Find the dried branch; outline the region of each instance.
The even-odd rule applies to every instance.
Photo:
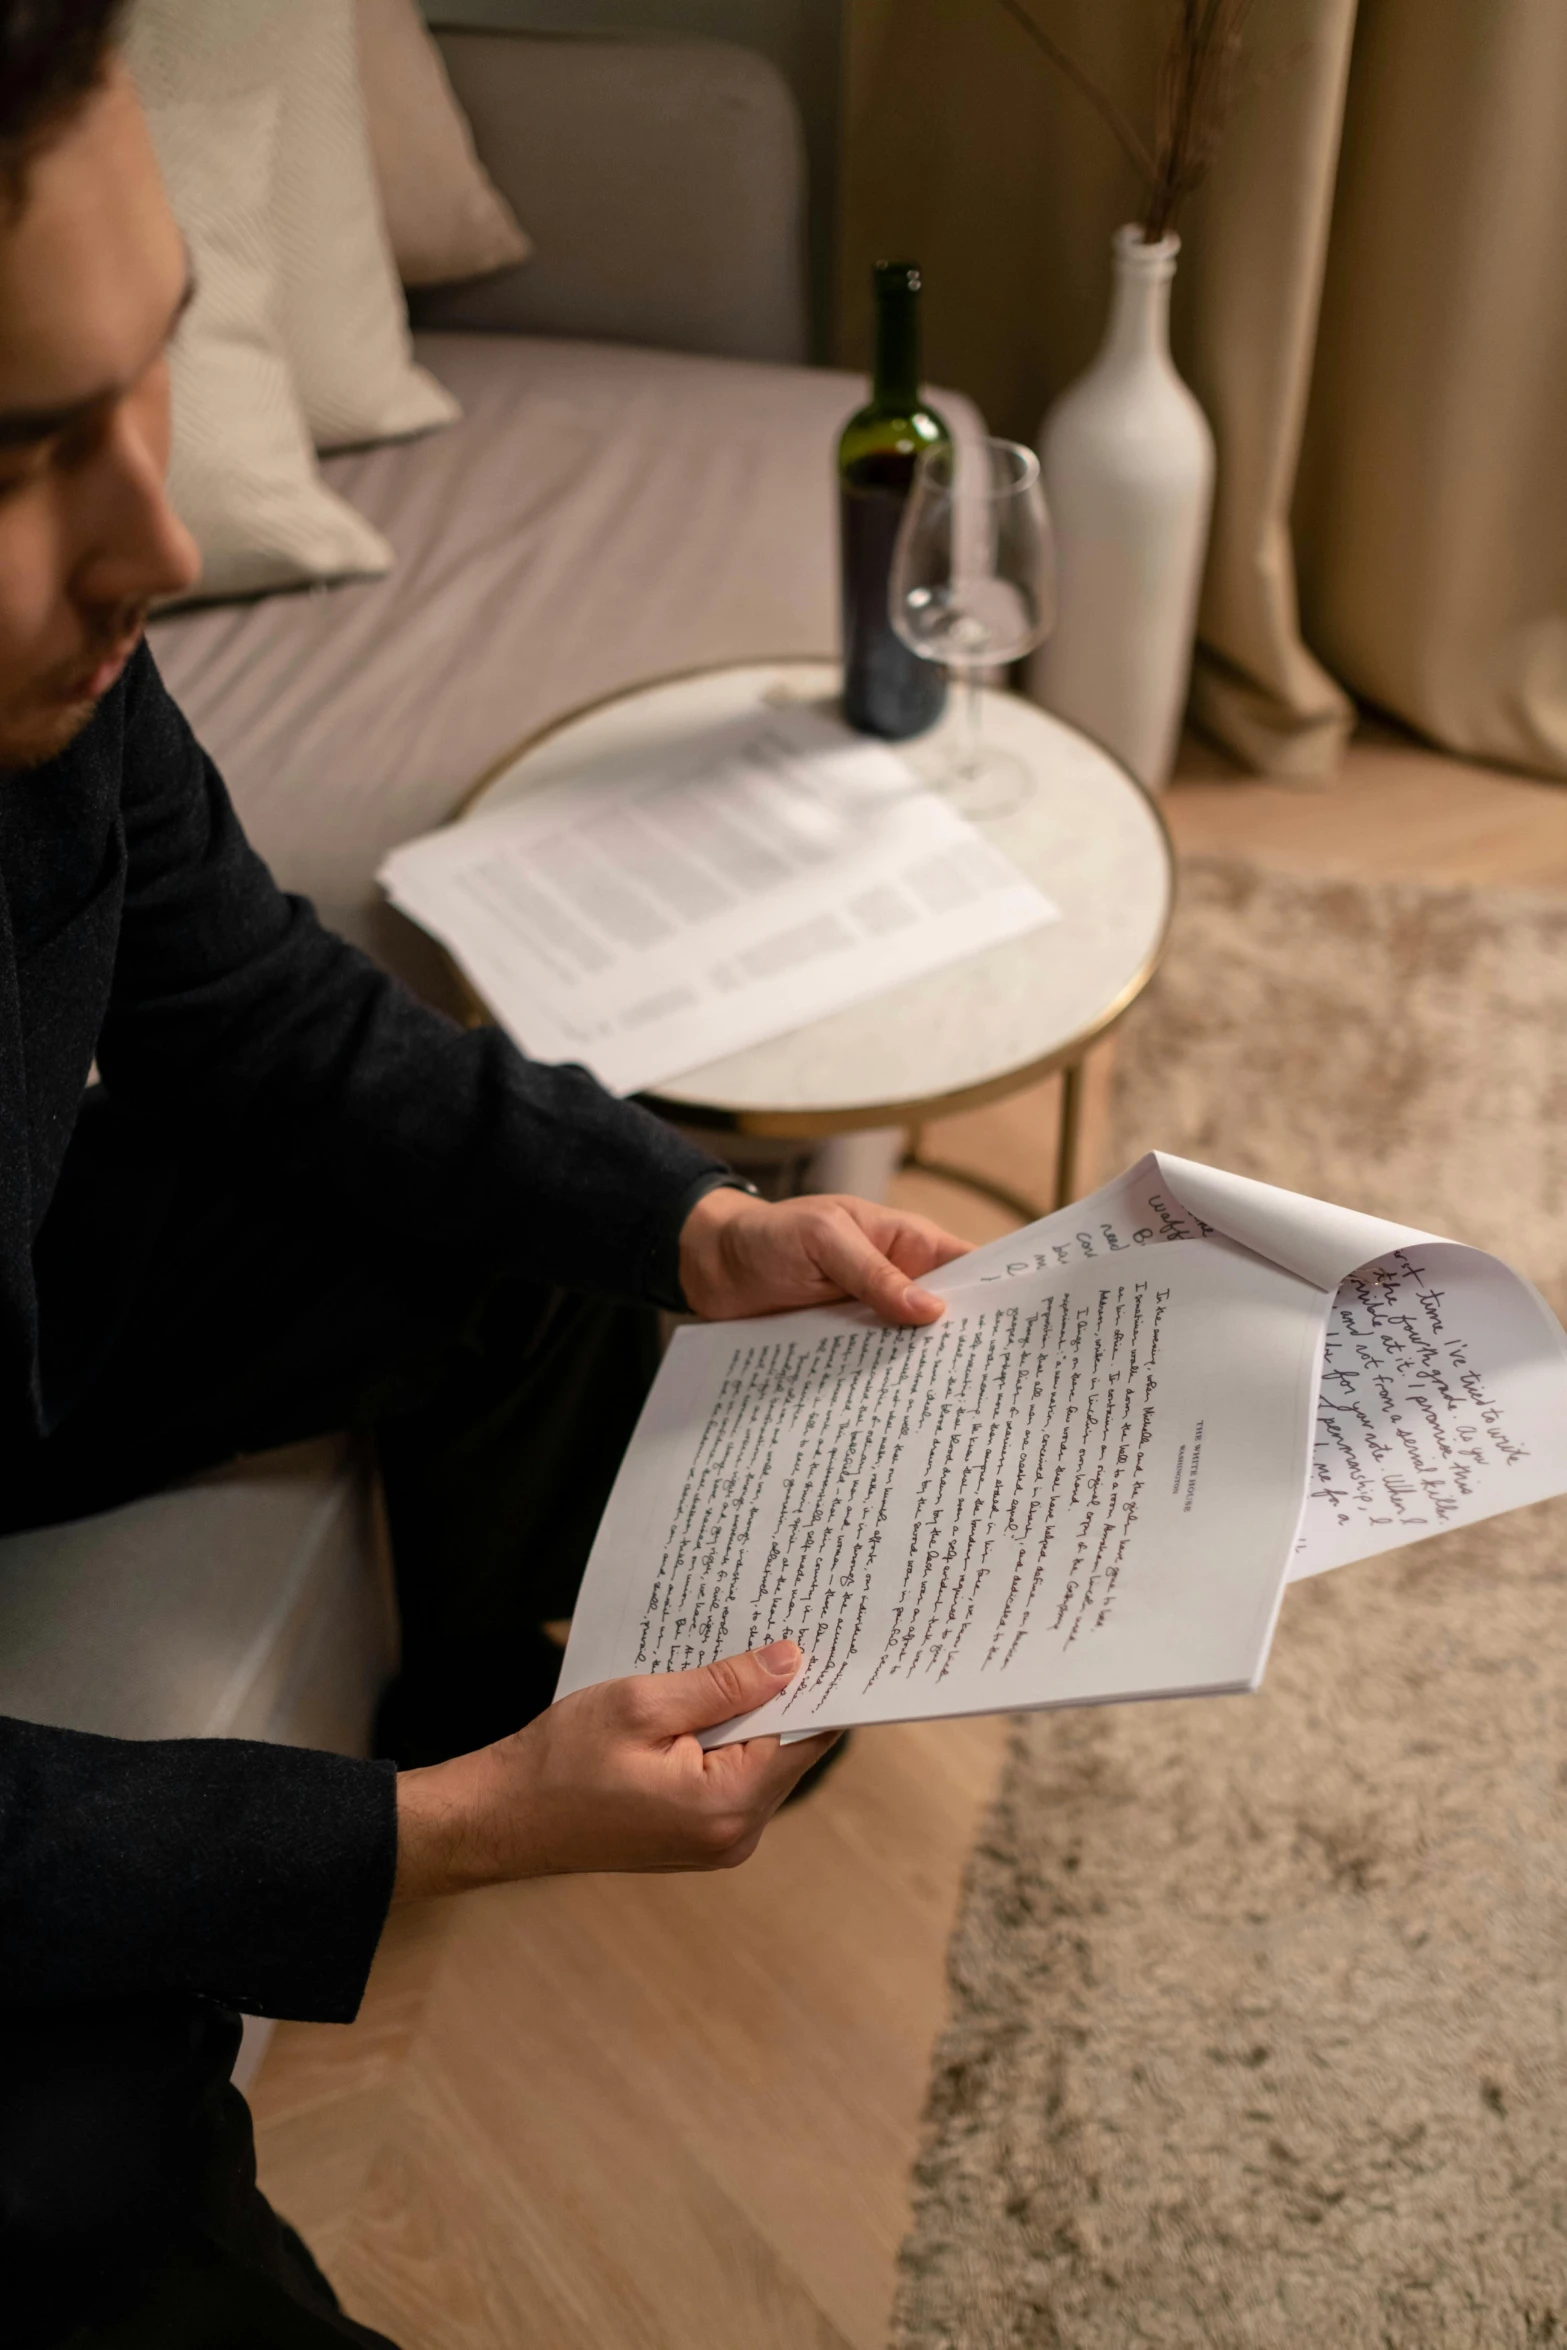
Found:
[[[1021,4],[1021,0],[999,0],[999,4],[1022,28],[1104,119],[1151,192],[1158,176],[1155,159],[1133,125],[1108,93]]]
[[[1179,13],[1161,67],[1156,107],[1155,151],[1157,167],[1144,234],[1149,243],[1166,235],[1182,202],[1201,183],[1213,161],[1231,110],[1242,47],[1242,35],[1252,0],[1180,0]]]
[[[1146,242],[1157,242],[1170,232],[1180,206],[1201,182],[1211,165],[1230,114],[1251,0],[1179,0],[1158,76],[1152,151],[1105,89],[1018,0],[998,0],[1001,6],[1101,115],[1143,178],[1149,202],[1143,228]]]

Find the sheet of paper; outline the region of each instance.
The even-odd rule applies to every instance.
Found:
[[[1150,1153],[1096,1193],[958,1259],[923,1279],[922,1286],[950,1299],[977,1288],[990,1289],[1027,1274],[1082,1263],[1090,1264],[1137,1252],[1159,1242],[1211,1237],[1213,1228],[1186,1209],[1164,1169],[1170,1162],[1164,1154]]]
[[[1253,1687],[1261,1672],[1304,1497],[1325,1293],[1224,1241],[1044,1270],[956,1298],[940,1325],[896,1332],[849,1308],[679,1331],[602,1521],[573,1624],[560,1693],[617,1673],[675,1670],[787,1633],[810,1660],[789,1692],[719,1738],[967,1712]]]
[[[1554,1316],[1531,1286],[1483,1253],[1453,1244],[1425,1243],[1390,1252],[1340,1284],[1328,1319],[1311,1480],[1292,1577],[1316,1573],[1567,1490],[1567,1343]]]
[[[505,1027],[537,1058],[582,1061],[617,1093],[650,1086],[1057,919],[1052,903],[891,748],[865,741],[822,712],[797,709],[759,713],[679,743],[606,759],[497,811],[398,848],[379,875],[392,901],[446,945]]]
[[[1031,1262],[1066,1261],[1172,1239],[1220,1234],[1329,1290],[1353,1270],[1401,1244],[1434,1238],[1418,1230],[1162,1152],[1151,1152],[1095,1194],[954,1262],[927,1283],[946,1295],[973,1282],[1006,1278],[1007,1269]]]
[[[1225,1236],[1276,1255],[1332,1290],[1308,1502],[1290,1575],[1307,1576],[1567,1490],[1567,1343],[1553,1313],[1525,1280],[1485,1253],[1163,1153],[1152,1153],[1092,1197],[956,1262],[927,1283],[948,1295],[993,1288],[1039,1265],[1103,1262],[1174,1239]]]

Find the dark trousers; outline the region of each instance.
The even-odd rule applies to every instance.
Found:
[[[135,1291],[105,1342],[93,1240],[51,1216],[40,1245],[48,1375],[80,1389],[64,1422],[2,1481],[0,1530],[83,1516],[237,1456],[342,1428],[362,1430],[374,1446],[388,1508],[403,1639],[402,1669],[381,1710],[379,1748],[404,1764],[438,1760],[510,1732],[548,1703],[560,1660],[538,1626],[570,1614],[599,1516],[658,1359],[653,1309],[553,1291],[475,1265],[457,1240],[386,1235],[302,1171],[262,1178],[222,1164],[174,1165],[102,1103],[85,1129],[89,1173],[123,1170],[118,1219],[136,1225]],[[200,1999],[160,1998],[95,2009],[0,2016],[0,2345],[72,2343],[72,2350],[225,2350],[382,2340],[342,2318],[307,2252],[256,2192],[249,2112],[230,2082],[238,2019]]]

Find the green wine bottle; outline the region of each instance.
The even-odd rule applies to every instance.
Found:
[[[898,527],[921,451],[951,439],[943,419],[921,401],[919,387],[919,270],[909,263],[877,263],[872,274],[876,309],[875,366],[871,401],[848,421],[838,446],[845,718],[852,727],[888,739],[906,739],[932,727],[945,707],[946,685],[940,666],[913,654],[894,633],[889,614],[889,574]]]

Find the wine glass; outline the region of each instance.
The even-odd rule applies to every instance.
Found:
[[[921,454],[899,529],[889,580],[890,619],[897,636],[919,657],[944,664],[963,683],[964,712],[948,772],[933,779],[964,815],[982,818],[1008,814],[1025,800],[1034,785],[1030,770],[1013,753],[981,741],[982,672],[1017,660],[1044,640],[1055,620],[1055,552],[1036,455],[1025,446],[996,438],[937,444]]]

